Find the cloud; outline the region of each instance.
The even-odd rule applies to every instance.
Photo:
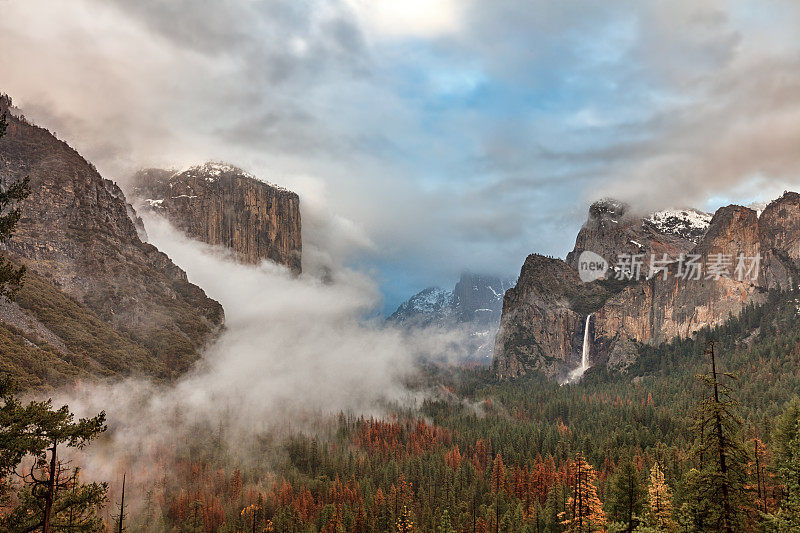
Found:
[[[306,225],[305,242],[315,249],[376,270],[391,307],[397,300],[431,284],[450,285],[462,268],[508,275],[516,273],[527,253],[565,254],[585,216],[588,201],[613,194],[647,207],[694,205],[705,207],[734,190],[740,202],[796,186],[798,173],[798,102],[800,43],[795,39],[800,7],[793,1],[630,2],[477,0],[424,2],[291,0],[208,2],[200,9],[188,0],[128,2],[13,0],[4,2],[0,30],[2,84],[30,118],[52,129],[96,163],[105,176],[121,179],[140,166],[172,166],[209,159],[225,159],[310,197],[324,184],[325,197],[307,217],[326,212],[330,223]],[[327,247],[337,217],[359,244]]]
[[[226,324],[221,336],[204,349],[203,357],[189,372],[168,385],[137,377],[111,382],[93,380],[54,392],[54,405],[68,405],[78,417],[93,416],[102,410],[107,412],[109,431],[82,451],[62,450],[63,458],[79,464],[86,479],[111,482],[111,501],[118,501],[123,472],[127,475],[129,511],[134,516],[164,472],[177,468],[186,454],[215,449],[222,461],[230,461],[231,470],[249,468],[267,484],[284,460],[285,439],[303,432],[323,438],[336,423],[336,414],[380,417],[404,408],[413,408],[435,391],[408,387],[407,382],[419,382],[416,363],[420,357],[450,362],[475,354],[465,346],[479,344],[464,331],[435,329],[412,332],[391,328],[380,319],[369,319],[382,297],[372,278],[347,268],[335,268],[329,283],[307,273],[297,276],[268,260],[257,266],[235,262],[228,250],[189,239],[156,214],[143,213],[150,242],[168,254],[187,274],[188,278],[225,306]],[[172,476],[166,483],[178,483]]]
[[[282,448],[262,450],[252,459],[260,438],[278,439],[299,432],[310,432],[332,422],[339,412],[383,416],[391,406],[413,406],[417,396],[403,384],[415,373],[414,361],[420,352],[436,348],[431,339],[409,339],[378,321],[364,319],[380,302],[380,291],[371,279],[350,269],[337,269],[328,284],[307,273],[296,277],[285,268],[267,261],[256,267],[232,261],[229,251],[190,240],[155,214],[144,217],[149,239],[186,271],[190,280],[224,305],[227,325],[219,338],[204,350],[204,356],[191,371],[172,384],[158,384],[144,378],[131,378],[113,384],[94,381],[79,384],[75,390],[56,391],[55,405],[67,404],[79,416],[90,416],[105,409],[111,429],[105,437],[84,451],[78,461],[88,479],[118,481],[126,470],[134,497],[145,494],[160,475],[156,470],[176,459],[187,442],[203,447],[218,439],[238,469],[256,459],[261,468],[280,455]]]
[[[393,0],[347,0],[364,24],[380,37],[382,36],[403,37],[411,36],[426,37],[436,36],[455,31],[459,24],[459,11],[456,0],[406,0],[402,2],[397,2]]]

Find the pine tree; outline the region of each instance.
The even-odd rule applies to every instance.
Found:
[[[639,472],[628,457],[618,465],[611,478],[608,499],[609,519],[625,523],[625,531],[629,533],[633,531],[639,522],[643,505],[643,497]]]
[[[786,424],[776,426],[776,433],[783,432],[783,436],[792,434],[791,439],[781,453],[786,458],[785,462],[779,464],[779,472],[786,486],[786,495],[777,513],[766,516],[765,530],[769,531],[780,532],[800,531],[800,452],[800,413],[795,412],[796,404],[789,404],[781,417],[799,416],[795,420],[794,431],[788,432]],[[794,449],[794,453],[788,452]]]
[[[674,530],[672,492],[666,481],[663,473],[657,461],[652,467],[649,478],[648,493],[648,501],[649,509],[647,522],[649,526],[658,530],[669,531]]]
[[[447,509],[445,509],[442,514],[439,525],[437,528],[437,533],[455,533],[455,529],[453,528],[449,513]]]
[[[564,530],[562,522],[566,512],[569,495],[569,491],[567,486],[558,481],[551,489],[548,494],[545,505],[544,512],[545,531],[549,533],[558,533]]]
[[[782,413],[776,418],[774,428],[772,435],[772,446],[775,458],[775,463],[780,466],[790,464],[800,452],[798,449],[793,446],[793,442],[798,433],[798,421],[800,421],[800,397],[794,396],[786,405]]]
[[[124,472],[123,477],[121,499],[119,507],[119,513],[116,519],[116,525],[115,530],[119,533],[123,533],[125,530],[125,521],[127,517],[125,513],[125,495],[126,479],[126,475]]]
[[[721,378],[736,379],[732,374],[718,372],[716,365],[715,342],[711,340],[706,352],[710,360],[709,374],[698,376],[710,391],[709,397],[700,402],[695,415],[695,432],[696,440],[693,452],[698,466],[696,480],[690,488],[691,494],[702,510],[704,523],[696,525],[702,530],[730,533],[744,529],[745,513],[751,504],[747,489],[747,474],[748,454],[740,438],[741,420],[736,413],[738,403],[730,397],[730,388],[721,382]]]
[[[361,497],[359,497],[354,518],[353,528],[352,529],[353,533],[367,533],[368,529],[368,520],[364,503]]]
[[[108,485],[95,483],[85,484],[80,483],[80,470],[58,459],[58,452],[61,445],[80,449],[106,429],[104,411],[95,417],[74,422],[74,416],[66,405],[54,411],[51,401],[39,402],[33,401],[25,406],[6,389],[0,395],[0,442],[4,451],[2,455],[7,468],[15,469],[25,455],[31,455],[34,461],[24,474],[18,474],[22,480],[22,486],[17,495],[17,506],[3,518],[0,524],[10,531],[30,531],[41,528],[42,533],[49,533],[60,528],[81,531],[98,531],[104,526],[97,514],[98,508],[104,501]]]
[[[751,476],[755,478],[754,486],[750,489],[755,492],[755,506],[757,511],[764,514],[768,513],[769,490],[774,487],[770,474],[767,468],[771,458],[768,450],[764,443],[757,437],[752,439],[753,460],[750,462],[749,469]]]
[[[605,517],[600,500],[597,493],[596,482],[597,475],[593,467],[587,462],[582,454],[578,453],[570,468],[570,474],[572,481],[572,492],[567,503],[567,511],[561,515],[562,523],[566,527],[566,531],[579,533],[597,531],[602,529],[605,521]]]
[[[258,525],[262,522],[264,517],[263,504],[259,501],[246,507],[240,512],[240,516],[244,519],[250,530],[254,533],[258,530]]]
[[[507,486],[507,482],[505,466],[501,455],[497,454],[493,462],[493,466],[490,477],[491,485],[491,489],[494,494],[498,494],[506,490]]]
[[[499,453],[495,457],[490,477],[491,487],[492,492],[495,498],[494,507],[494,529],[495,533],[499,532],[500,522],[500,499],[502,494],[507,488],[507,481],[505,468],[502,457]]]

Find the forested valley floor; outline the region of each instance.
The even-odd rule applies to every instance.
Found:
[[[177,449],[164,452],[164,472],[147,487],[130,488],[123,526],[130,531],[232,531],[329,532],[450,531],[471,532],[650,531],[800,531],[800,338],[799,293],[775,293],[762,306],[751,306],[724,325],[659,347],[641,346],[639,360],[624,373],[610,373],[602,367],[592,368],[578,384],[561,386],[536,375],[499,383],[488,369],[424,365],[411,387],[424,399],[415,406],[387,407],[387,417],[369,418],[346,412],[320,421],[316,432],[298,431],[279,438],[266,435],[249,446],[247,462],[224,441],[224,427],[196,427],[196,436]],[[116,497],[97,513],[109,527],[118,527],[121,503]]]

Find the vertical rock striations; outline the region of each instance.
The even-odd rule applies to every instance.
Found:
[[[506,292],[503,303],[502,318],[495,340],[493,369],[500,378],[513,378],[531,371],[537,371],[554,378],[561,374],[563,370],[576,366],[580,361],[580,353],[575,351],[576,343],[580,344],[581,315],[571,308],[575,298],[575,289],[581,283],[576,270],[562,260],[533,254],[528,256],[522,268],[518,283]]]
[[[759,217],[758,228],[763,260],[761,284],[768,289],[790,290],[797,289],[800,284],[800,194],[793,192],[786,192],[778,199],[768,204]]]
[[[295,273],[300,273],[302,248],[299,198],[296,193],[263,182],[233,166],[221,163],[207,163],[178,172],[155,169],[142,170],[135,177],[133,193],[144,206],[162,214],[174,225],[191,237],[206,243],[230,248],[241,261],[252,264],[268,259],[287,266]]]
[[[709,222],[703,213],[692,210],[664,211],[642,218],[629,215],[627,205],[607,200],[591,205],[588,220],[579,233],[574,250],[567,257],[567,262],[533,255],[526,260],[516,287],[506,292],[500,329],[496,339],[494,368],[500,377],[513,377],[531,371],[539,371],[553,378],[562,377],[579,362],[581,322],[588,313],[595,313],[592,330],[592,363],[606,363],[610,368],[623,369],[637,356],[637,343],[660,343],[676,337],[690,336],[703,327],[717,325],[738,314],[748,304],[762,302],[768,289],[788,290],[796,287],[800,278],[800,195],[786,192],[782,197],[770,203],[759,216],[753,209],[734,205],[720,208]],[[578,257],[584,249],[603,255],[613,265],[619,254],[666,254],[675,260],[681,253],[702,255],[706,269],[700,279],[680,279],[677,260],[670,264],[667,278],[657,275],[647,279],[646,261],[642,281],[623,282],[607,279],[584,284],[577,276]],[[737,258],[741,254],[748,258],[762,256],[756,279],[737,279]],[[712,276],[707,269],[716,257],[728,258],[727,276]]]

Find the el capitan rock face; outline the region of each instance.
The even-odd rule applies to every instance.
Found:
[[[9,113],[9,127],[6,135],[0,139],[0,174],[5,185],[30,176],[31,194],[21,205],[21,216],[13,238],[6,244],[9,252],[119,332],[148,351],[155,365],[135,366],[127,371],[150,371],[166,376],[185,370],[199,355],[199,350],[223,326],[224,314],[219,303],[207,297],[203,290],[188,281],[185,273],[158,249],[140,239],[143,229],[132,208],[114,183],[102,178],[95,168],[64,142],[57,139],[50,132],[19,119]],[[10,99],[3,96],[0,100],[0,114],[10,108]]]
[[[764,301],[766,288],[789,288],[800,267],[800,252],[795,245],[800,240],[800,195],[788,193],[766,207],[760,219],[753,209],[732,205],[718,209],[706,228],[703,215],[691,210],[681,210],[678,219],[688,217],[689,221],[671,220],[670,227],[652,223],[656,214],[633,221],[624,217],[624,209],[610,209],[593,203],[588,221],[582,229],[575,249],[568,257],[572,264],[530,256],[523,267],[517,287],[508,291],[496,345],[494,367],[499,377],[511,377],[537,370],[553,378],[561,378],[579,363],[586,315],[592,313],[590,332],[592,364],[605,364],[614,369],[623,369],[637,357],[637,343],[658,343],[691,335],[703,327],[717,325],[738,314],[748,304]],[[573,267],[580,252],[587,249],[615,258],[614,245],[622,246],[622,253],[666,253],[672,258],[681,253],[700,254],[709,262],[717,254],[731,255],[730,278],[687,280],[677,277],[677,263],[670,264],[670,276],[625,283],[605,280],[582,283]],[[757,279],[735,280],[736,256],[754,257],[760,253],[764,258]],[[624,244],[639,237],[635,246],[642,251],[634,252]],[[674,235],[675,228],[682,228],[682,235]],[[702,233],[696,244],[692,244],[693,237]]]
[[[238,259],[246,263],[257,264],[266,259],[285,265],[296,273],[300,273],[302,248],[299,198],[297,194],[259,180],[236,167],[226,164],[212,162],[177,172],[158,169],[142,170],[135,176],[133,192],[144,208],[150,208],[166,217],[171,223],[191,237],[209,244],[224,246],[234,251]]]

